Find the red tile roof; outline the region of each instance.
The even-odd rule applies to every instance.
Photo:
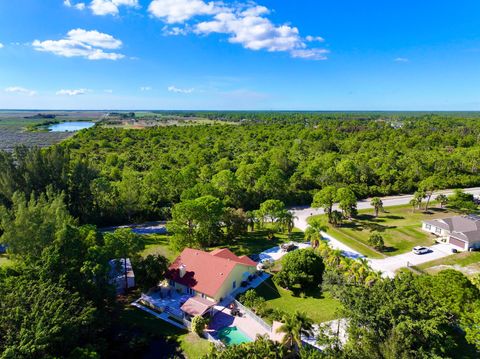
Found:
[[[256,263],[250,259],[244,256],[238,257],[229,250],[216,250],[212,252],[204,252],[204,251],[187,248],[183,251],[170,266],[166,277],[178,283],[186,286],[196,291],[207,295],[211,297],[215,297],[217,293],[234,268],[239,265],[256,267]],[[186,272],[182,278],[180,275],[180,267],[184,264]]]
[[[217,249],[209,253],[214,256],[232,260],[246,265],[252,266],[256,266],[258,264],[252,260],[247,256],[243,255],[244,256],[237,256],[227,248],[222,248],[224,249]]]

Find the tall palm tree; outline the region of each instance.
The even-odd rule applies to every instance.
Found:
[[[375,217],[378,217],[379,211],[382,210],[383,210],[383,204],[382,200],[378,197],[373,197],[370,203],[373,206],[375,214]]]
[[[286,315],[282,318],[283,324],[276,331],[280,333],[284,333],[283,344],[298,351],[302,344],[302,336],[309,336],[309,337],[313,335],[313,321],[304,313],[296,311],[292,314]]]

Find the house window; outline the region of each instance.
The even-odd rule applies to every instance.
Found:
[[[435,233],[440,234],[441,234],[441,229],[437,227],[436,226]]]
[[[175,282],[172,280],[170,280],[169,283],[170,286],[175,287]]]
[[[191,288],[187,288],[187,293],[191,295],[194,295],[195,293],[195,291]]]
[[[233,289],[237,288],[236,287],[236,281],[233,281]]]
[[[427,230],[431,230],[431,225],[430,224],[426,224],[425,227]]]

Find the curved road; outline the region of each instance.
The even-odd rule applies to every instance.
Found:
[[[385,275],[390,277],[394,276],[395,271],[408,265],[417,265],[452,254],[450,244],[438,244],[430,247],[430,252],[423,255],[416,255],[410,252],[382,259],[369,259],[370,264],[373,269],[380,271]],[[317,209],[309,207],[294,207],[290,209],[295,217],[295,226],[303,231],[308,227],[307,218],[313,215],[324,214],[323,209]],[[354,258],[359,258],[364,256],[326,233],[322,232],[322,234],[333,248],[342,250],[346,256]],[[414,195],[402,195],[394,196],[382,197],[383,206],[388,207],[408,204]],[[358,201],[357,207],[359,210],[373,208],[370,204],[371,198]],[[476,196],[480,196],[480,187],[464,189],[464,192],[472,194]],[[443,190],[434,192],[434,196],[441,194],[449,195],[453,194],[453,190]],[[334,209],[338,209],[338,205],[334,205]]]

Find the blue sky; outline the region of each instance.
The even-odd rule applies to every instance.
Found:
[[[405,0],[401,1],[305,0],[212,1],[196,0],[0,0],[0,108],[71,109],[130,109],[337,110],[480,110],[480,1]]]

